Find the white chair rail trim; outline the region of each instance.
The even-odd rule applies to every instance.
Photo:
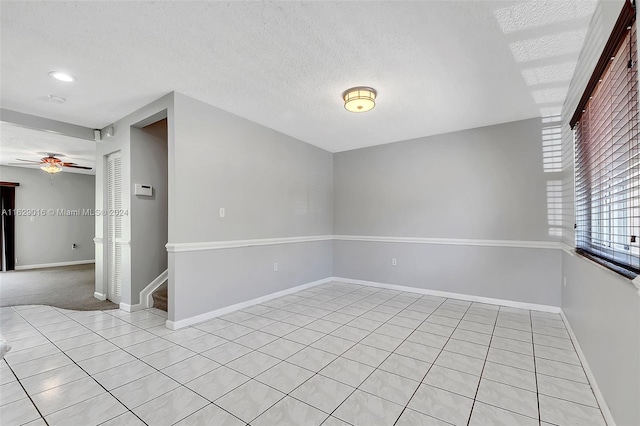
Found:
[[[503,247],[537,249],[555,249],[560,250],[564,248],[561,242],[541,241],[501,240],[430,238],[414,237],[359,236],[345,235],[321,235],[319,236],[309,236],[240,240],[185,243],[170,243],[166,244],[167,251],[172,253],[239,248],[270,245],[313,242],[322,241],[357,241],[366,242],[399,243],[445,245]]]
[[[335,235],[335,240],[398,243],[424,244],[441,245],[483,246],[498,247],[532,248],[545,249],[561,249],[561,242],[543,241],[507,240],[464,239],[438,238],[408,237],[367,236]]]
[[[118,244],[126,246],[129,246],[130,244],[130,240],[126,240],[121,238],[117,238],[115,242]],[[102,237],[94,237],[93,240],[94,244],[103,244],[105,243],[105,239]]]
[[[168,243],[166,246],[168,252],[187,252],[236,248],[242,248],[256,246],[312,242],[321,241],[330,241],[334,237],[330,235],[322,235],[318,236],[285,237],[281,238],[255,239],[205,242],[185,243]]]

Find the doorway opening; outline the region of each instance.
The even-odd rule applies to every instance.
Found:
[[[131,276],[132,296],[138,295],[143,290],[153,295],[153,307],[168,312],[168,288],[166,280],[168,263],[166,247],[168,240],[168,125],[165,110],[160,117],[156,115],[131,127],[131,183],[133,191],[131,198]],[[149,300],[139,300],[143,305],[147,305]]]
[[[15,188],[20,184],[13,182],[0,182],[0,209],[1,213],[0,226],[0,254],[1,260],[0,271],[11,271],[15,269]]]

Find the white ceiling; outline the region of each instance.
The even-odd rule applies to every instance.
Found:
[[[96,142],[22,127],[4,122],[0,122],[0,165],[14,165],[38,169],[38,165],[28,165],[17,160],[17,158],[37,161],[51,153],[56,154],[64,162],[76,163],[81,166],[92,167],[92,170],[87,170],[64,167],[63,172],[68,173],[95,174],[95,162]]]
[[[298,2],[53,2],[1,1],[1,107],[92,128],[102,128],[172,90],[180,92],[325,149],[334,152],[492,124],[559,113],[595,6],[595,1],[528,1],[500,2],[480,1]],[[346,88],[366,84],[378,90],[378,106],[367,114],[345,112],[340,95]],[[79,79],[73,85],[55,81],[47,75],[52,70],[68,71]],[[45,101],[48,94],[66,97],[65,105]]]

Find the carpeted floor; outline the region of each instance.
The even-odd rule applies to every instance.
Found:
[[[117,309],[119,306],[109,301],[100,301],[94,297],[95,285],[95,264],[82,265],[40,269],[0,272],[0,306],[33,305],[44,305],[73,310],[94,310]]]

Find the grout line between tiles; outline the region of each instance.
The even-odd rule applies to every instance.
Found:
[[[467,421],[467,426],[469,426],[470,422],[477,399],[477,397],[481,383],[483,379],[484,368],[485,369],[489,354],[490,349],[494,334],[492,333],[490,338],[488,348],[487,346],[487,351],[481,372],[480,371],[480,376],[476,390],[474,395],[471,409],[469,413],[469,417]],[[498,307],[498,313],[496,317],[495,321],[493,325],[493,331],[494,333],[500,314],[500,307]]]
[[[40,416],[40,417],[44,422],[47,426],[49,425],[47,421],[44,416],[31,397],[31,396],[24,387],[20,380],[15,373],[11,367],[8,363],[6,363],[8,368],[10,369],[12,374],[15,376],[16,380],[19,384],[29,400]]]
[[[533,360],[534,370],[534,375],[536,386],[536,401],[538,413],[538,423],[540,426],[542,421],[541,418],[540,401],[539,394],[538,377],[537,370],[536,355],[535,357],[536,351],[535,353],[536,348],[535,339],[532,339]],[[529,313],[530,317],[531,320],[531,313]]]
[[[438,358],[443,351],[445,347],[451,339],[451,337],[464,317],[464,314],[458,321],[458,323],[440,350],[440,351],[431,364],[420,380],[418,385],[398,416],[398,417],[394,423],[394,425],[398,422],[404,413],[408,408],[408,406],[413,398],[420,388],[424,381],[424,380],[432,368]],[[445,303],[449,299],[445,298],[439,306],[430,314],[423,321],[414,331],[418,329],[421,325],[425,323],[427,319],[431,317],[435,311]],[[465,316],[469,309],[472,304],[470,303],[465,311]],[[443,419],[437,419],[443,421]]]

